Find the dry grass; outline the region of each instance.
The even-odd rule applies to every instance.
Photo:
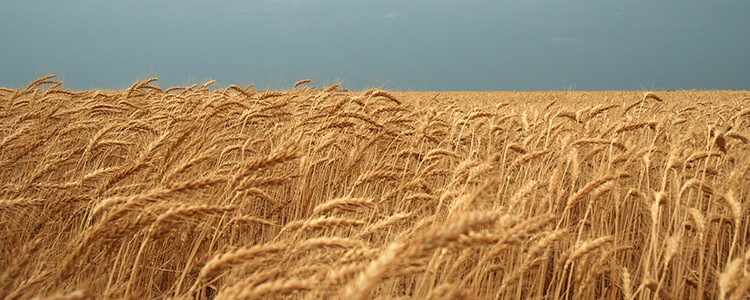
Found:
[[[0,299],[169,298],[192,299],[404,299],[747,299],[750,286],[748,193],[750,97],[743,91],[470,93],[388,92],[374,89],[359,93],[338,91],[336,85],[319,90],[301,85],[311,82],[303,79],[290,91],[258,91],[233,85],[211,92],[206,85],[163,89],[151,85],[155,79],[138,82],[124,91],[68,91],[50,76],[33,81],[25,89],[0,89],[0,225]]]

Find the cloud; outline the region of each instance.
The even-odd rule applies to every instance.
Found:
[[[385,18],[390,19],[395,19],[397,15],[397,13],[396,12],[392,12],[385,15]]]
[[[554,37],[549,41],[556,43],[560,43],[569,44],[577,42],[577,40],[572,38],[566,37]]]
[[[232,3],[228,5],[228,10],[233,12],[250,13],[273,13],[277,14],[294,13],[309,13],[324,12],[332,10],[337,10],[347,6],[347,2],[342,0],[265,0],[261,1],[254,1],[250,2],[242,1],[232,1]]]

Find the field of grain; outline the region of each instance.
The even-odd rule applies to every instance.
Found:
[[[49,75],[21,89],[0,89],[0,299],[168,298],[197,299],[747,299],[750,286],[748,197],[750,178],[750,93],[745,91],[603,92],[388,92],[375,89],[362,92],[340,92],[333,86],[318,90],[305,81],[288,91],[260,91],[236,86],[210,91],[209,84],[161,90],[146,79],[123,91],[68,91]]]

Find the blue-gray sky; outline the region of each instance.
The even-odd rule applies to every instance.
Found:
[[[64,0],[0,1],[0,86],[16,88],[46,74],[59,74],[68,89],[116,89],[130,86],[134,81],[158,76],[158,86],[171,87],[217,80],[217,86],[256,84],[256,89],[289,88],[295,81],[309,78],[319,87],[336,82],[353,91],[376,86],[394,90],[453,90],[476,91],[501,90],[571,90],[750,89],[750,1],[696,0],[669,1],[545,0],[492,1],[422,0],[349,1],[339,0],[199,1],[195,0],[121,1]]]

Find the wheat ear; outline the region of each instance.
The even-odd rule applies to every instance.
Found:
[[[189,295],[194,293],[200,285],[235,265],[253,259],[276,254],[287,250],[289,246],[287,242],[280,242],[282,243],[266,244],[262,244],[247,248],[241,248],[228,253],[218,255],[209,260],[201,270],[194,284],[190,289]]]
[[[34,240],[26,243],[9,266],[7,266],[0,276],[0,299],[5,299],[5,296],[10,293],[10,287],[28,263],[30,258],[31,254],[35,252],[41,241],[39,240]]]
[[[587,184],[568,199],[566,207],[566,210],[570,209],[574,205],[576,204],[595,189],[610,181],[611,181],[618,177],[611,175],[604,175],[606,176],[601,176],[593,181],[592,181]]]
[[[300,85],[312,82],[312,80],[308,79],[303,79],[305,80],[296,81],[298,82],[294,83],[293,88],[295,88],[299,86]]]
[[[607,236],[588,241],[575,248],[567,259],[568,263],[572,262],[593,251],[613,241],[614,241],[614,236]]]

